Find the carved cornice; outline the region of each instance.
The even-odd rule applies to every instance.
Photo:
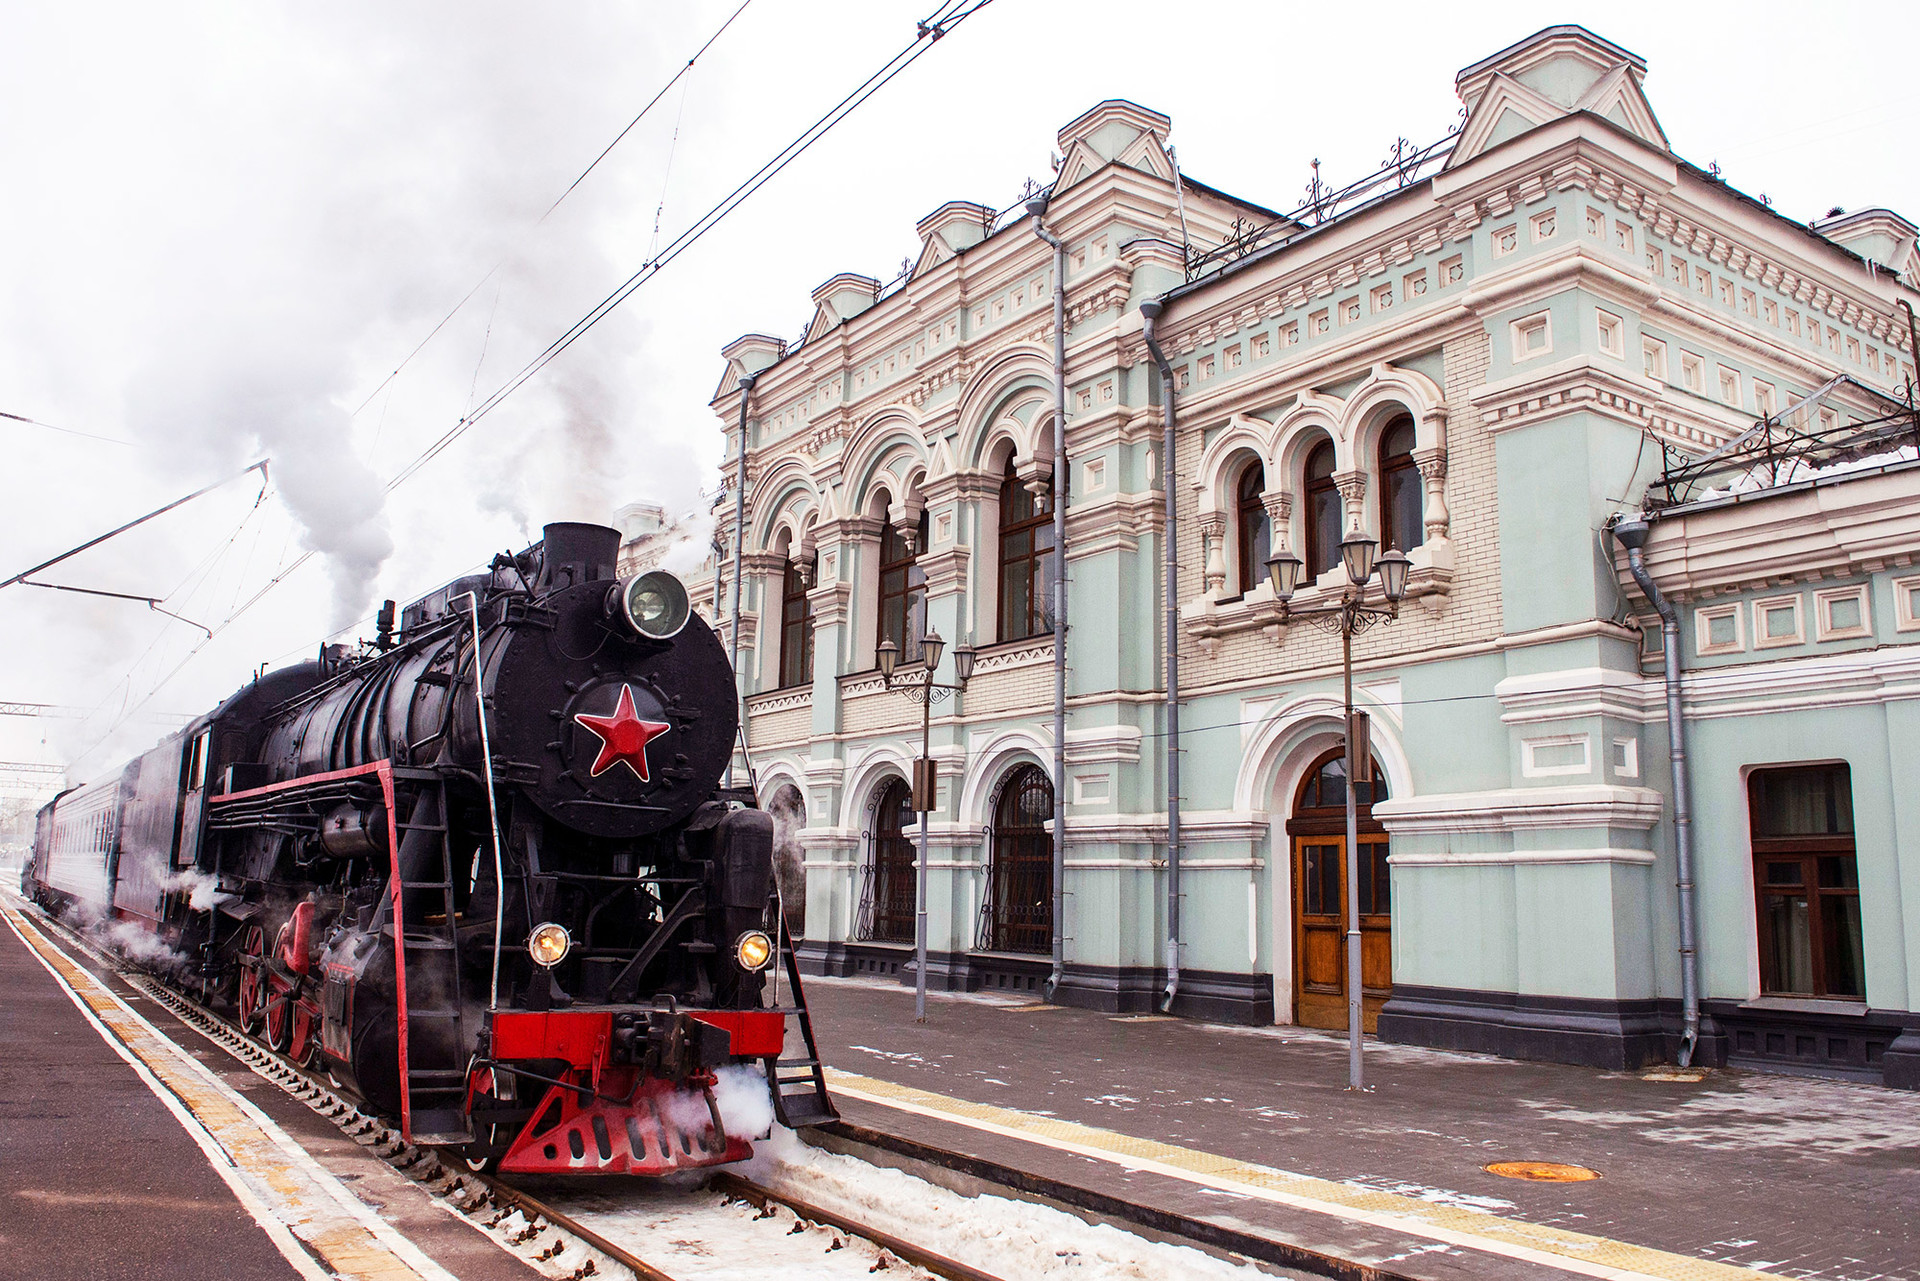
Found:
[[[1719,446],[1747,427],[1746,420],[1732,411],[1711,408],[1705,400],[1689,405],[1668,397],[1665,385],[1581,358],[1484,386],[1468,396],[1480,411],[1488,431],[1495,433],[1544,422],[1574,413],[1591,413],[1655,435],[1697,453]]]
[[[753,716],[766,715],[811,705],[812,690],[810,686],[779,690],[749,696],[746,701],[749,714]]]

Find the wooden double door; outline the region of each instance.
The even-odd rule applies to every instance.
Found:
[[[1347,844],[1345,830],[1346,773],[1343,752],[1334,751],[1316,761],[1299,788],[1287,827],[1292,859],[1294,1021],[1303,1026],[1344,1029],[1348,1023],[1346,915]],[[1387,798],[1384,776],[1376,762],[1372,782],[1358,787],[1358,876],[1363,1026],[1373,1032],[1380,1007],[1391,994],[1391,895],[1387,834],[1371,814],[1373,801]]]

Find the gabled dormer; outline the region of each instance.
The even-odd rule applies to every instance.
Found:
[[[1171,129],[1170,117],[1124,100],[1105,100],[1064,126],[1057,135],[1062,159],[1053,190],[1057,193],[1091,175],[1110,161],[1123,163],[1171,182],[1174,169],[1166,150],[1166,139]]]
[[[1897,272],[1910,283],[1920,280],[1920,252],[1916,252],[1916,243],[1920,238],[1920,227],[1886,208],[1869,208],[1848,213],[1837,212],[1810,224],[1811,228],[1826,238],[1879,265]]]
[[[871,307],[877,299],[881,286],[878,280],[852,273],[839,273],[819,286],[810,295],[817,308],[805,339],[810,342],[843,321],[848,320]]]
[[[783,339],[761,334],[749,333],[734,340],[721,349],[727,363],[722,378],[713,395],[714,400],[738,393],[740,379],[756,374],[777,362],[785,354],[785,343]]]
[[[991,208],[974,202],[950,200],[915,224],[922,241],[922,251],[913,268],[915,276],[951,258],[984,239],[990,232],[995,215]]]
[[[1455,87],[1467,111],[1467,121],[1446,166],[1452,169],[1514,137],[1563,117],[1584,111],[1597,115],[1663,151],[1670,145],[1642,89],[1647,64],[1640,57],[1575,25],[1560,25],[1546,29],[1458,73]]]

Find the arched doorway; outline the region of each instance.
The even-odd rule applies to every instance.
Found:
[[[910,806],[910,793],[906,781],[897,777],[890,779],[876,795],[870,807],[868,834],[869,851],[860,907],[858,937],[863,941],[911,943],[915,938],[916,898],[916,853],[913,840],[906,830],[916,817]]]
[[[1051,782],[1038,766],[1028,764],[1017,767],[1002,781],[994,807],[988,890],[982,913],[981,947],[989,951],[1049,954],[1052,946],[1053,868],[1052,840],[1046,826],[1052,817],[1054,800]]]
[[[1348,1022],[1346,976],[1346,848],[1345,807],[1347,783],[1344,749],[1335,749],[1315,759],[1299,785],[1286,827],[1292,851],[1293,885],[1294,1022],[1311,1027],[1345,1028]],[[1388,799],[1385,774],[1377,760],[1372,765],[1373,782],[1357,785],[1358,876],[1364,1028],[1373,1031],[1379,1009],[1391,992],[1390,892],[1387,834],[1371,814],[1374,801]]]

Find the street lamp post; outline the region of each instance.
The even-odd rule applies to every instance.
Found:
[[[1336,603],[1295,610],[1289,605],[1301,575],[1302,561],[1290,551],[1281,550],[1266,561],[1272,587],[1284,618],[1300,617],[1342,638],[1345,724],[1345,884],[1349,1058],[1349,1090],[1364,1090],[1362,1046],[1363,1004],[1361,981],[1361,939],[1359,915],[1356,789],[1362,768],[1371,773],[1371,761],[1356,762],[1356,716],[1353,697],[1352,639],[1356,634],[1396,618],[1407,588],[1410,560],[1396,548],[1376,558],[1377,542],[1356,529],[1341,542],[1341,557],[1350,582]],[[1365,604],[1366,586],[1377,570],[1385,606]]]
[[[975,650],[964,642],[955,650],[956,683],[946,685],[933,679],[946,644],[937,632],[929,630],[920,640],[924,664],[921,677],[895,686],[894,679],[900,648],[889,638],[878,647],[878,662],[886,688],[918,701],[922,707],[922,754],[913,767],[912,806],[920,814],[916,875],[916,1022],[926,1021],[927,913],[929,842],[929,812],[935,807],[936,767],[930,753],[930,706],[964,690],[973,672]]]

